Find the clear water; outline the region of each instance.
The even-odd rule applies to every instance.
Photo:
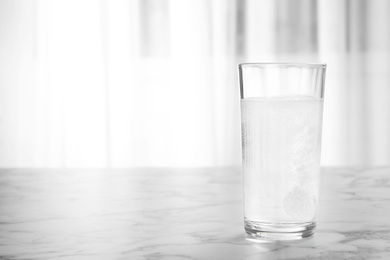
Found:
[[[323,103],[321,99],[306,97],[291,97],[278,98],[257,98],[245,99],[241,101],[243,159],[245,220],[265,223],[305,223],[315,221],[317,212],[321,128]]]

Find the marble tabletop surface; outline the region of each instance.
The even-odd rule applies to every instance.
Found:
[[[320,214],[316,234],[311,238],[293,242],[256,243],[245,239],[243,224],[241,174],[239,169],[161,169],[88,170],[30,170],[0,169],[0,259],[191,259],[372,259],[390,259],[390,168],[356,169],[326,168],[321,171]]]

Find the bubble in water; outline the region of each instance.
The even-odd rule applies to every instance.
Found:
[[[311,197],[306,191],[301,188],[296,188],[288,194],[284,200],[284,208],[287,214],[295,220],[300,221],[308,221],[313,220],[315,213],[315,205],[314,201]]]

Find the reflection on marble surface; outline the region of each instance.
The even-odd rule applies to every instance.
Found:
[[[313,238],[292,242],[266,243],[251,242],[245,239],[243,225],[241,175],[238,169],[139,169],[117,170],[0,170],[0,259],[257,259],[390,259],[390,168],[369,169],[323,169],[321,174],[320,215],[316,234]]]

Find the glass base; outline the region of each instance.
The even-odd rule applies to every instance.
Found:
[[[260,222],[245,220],[245,230],[248,235],[248,238],[254,239],[274,241],[287,240],[297,240],[309,237],[313,235],[316,226],[316,222],[294,223],[268,223]]]

